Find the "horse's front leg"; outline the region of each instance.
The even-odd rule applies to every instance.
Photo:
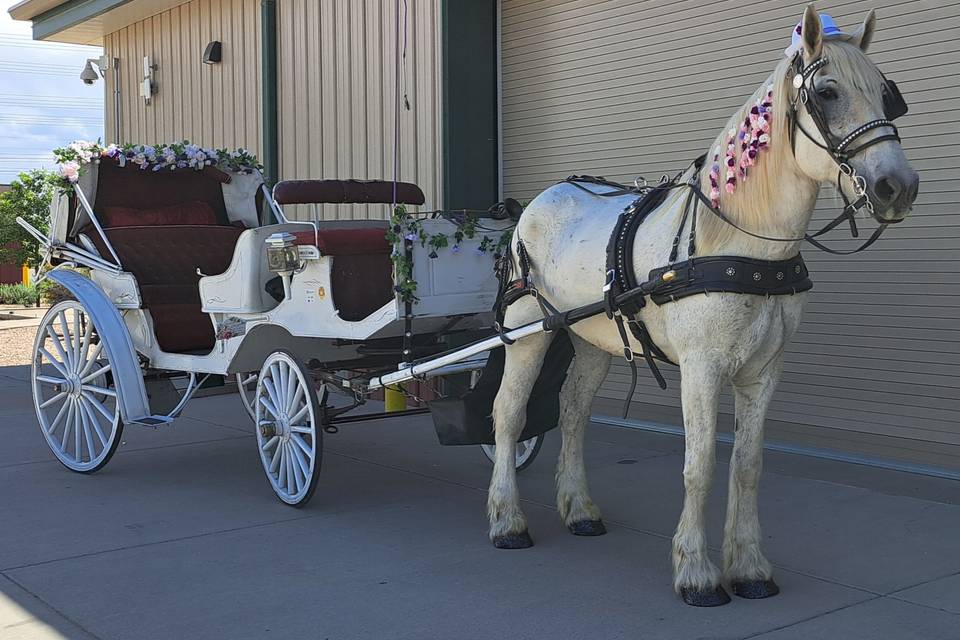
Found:
[[[681,389],[685,436],[685,456],[683,473],[685,496],[682,513],[673,541],[674,588],[687,604],[698,606],[716,606],[728,603],[730,599],[720,584],[721,574],[708,556],[705,528],[705,508],[714,470],[715,456],[715,432],[719,389],[723,370],[718,364],[704,360],[699,353],[697,357],[681,358]]]
[[[755,599],[769,597],[780,592],[772,577],[772,567],[761,551],[761,533],[757,506],[759,479],[761,475],[764,422],[767,409],[780,376],[782,360],[779,356],[776,361],[769,363],[761,375],[746,380],[734,378],[736,413],[735,442],[731,457],[727,511],[723,547],[724,574],[735,594],[747,598]]]
[[[560,514],[571,533],[583,536],[596,536],[606,533],[599,509],[590,498],[584,462],[584,433],[589,420],[591,404],[609,369],[611,357],[608,353],[571,333],[575,354],[560,395],[560,426],[562,434],[562,444],[557,467],[557,506]]]
[[[516,476],[516,443],[525,425],[527,402],[540,371],[544,357],[553,335],[545,333],[538,333],[523,338],[511,345],[505,346],[505,362],[501,384],[493,404],[493,421],[495,433],[495,461],[488,494],[487,508],[490,526],[489,538],[497,548],[513,549],[531,547],[533,542],[528,532],[526,519],[520,507]],[[505,318],[505,326],[515,327],[538,318],[539,312],[533,299],[528,296],[509,306]]]

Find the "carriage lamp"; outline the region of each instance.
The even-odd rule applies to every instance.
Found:
[[[300,257],[295,243],[296,239],[293,234],[286,232],[280,232],[270,235],[266,240],[268,270],[281,274],[294,272],[298,269],[300,262]]]

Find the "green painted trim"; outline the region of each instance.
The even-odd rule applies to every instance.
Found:
[[[447,209],[485,209],[498,200],[499,186],[497,92],[497,0],[442,0],[441,11],[442,57],[442,136],[443,206]]]
[[[262,139],[263,146],[261,155],[264,168],[264,178],[269,187],[277,183],[279,172],[278,107],[277,42],[277,13],[275,0],[261,0],[261,20],[262,26],[261,41],[261,85]]]
[[[42,40],[71,27],[75,26],[127,3],[131,0],[71,0],[65,3],[36,16],[32,20],[33,40]]]

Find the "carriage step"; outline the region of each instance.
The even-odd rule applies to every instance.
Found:
[[[172,423],[175,419],[171,417],[163,415],[153,415],[127,421],[130,424],[135,424],[143,426],[157,427]]]

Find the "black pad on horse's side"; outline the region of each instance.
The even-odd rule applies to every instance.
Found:
[[[505,359],[505,349],[496,349],[491,352],[477,386],[458,398],[449,398],[432,401],[429,406],[440,445],[464,445],[495,444],[492,416],[493,403],[501,383]],[[564,331],[558,331],[551,342],[527,404],[525,426],[517,441],[522,441],[545,433],[559,425],[559,394],[574,354],[569,335]]]

